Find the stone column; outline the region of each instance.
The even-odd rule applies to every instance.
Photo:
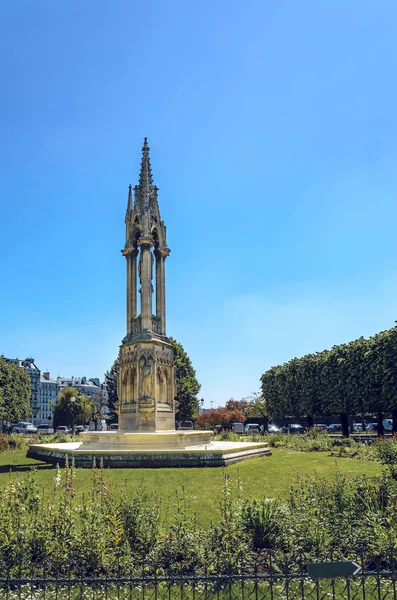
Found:
[[[137,288],[136,265],[137,249],[129,249],[124,251],[127,263],[127,289],[126,293],[127,317],[127,334],[132,334],[132,320],[137,316]]]
[[[127,269],[127,278],[126,301],[126,329],[127,335],[131,333],[131,314],[130,307],[131,285],[131,274],[130,261],[131,257],[129,253],[125,253]]]
[[[160,324],[159,333],[162,333],[161,315],[162,311],[161,312],[162,292],[163,287],[162,272],[162,255],[158,248],[155,252],[156,262],[156,315],[160,320]]]
[[[163,251],[157,249],[156,254],[156,314],[160,321],[160,328],[159,330],[160,334],[165,335],[166,333],[166,310],[165,287],[165,261],[167,254]]]
[[[129,256],[130,274],[130,288],[129,303],[130,319],[131,323],[130,328],[132,331],[132,321],[137,315],[137,270],[136,266],[138,253],[136,249],[132,249]]]
[[[152,329],[152,255],[151,250],[152,242],[148,240],[143,240],[139,242],[141,251],[140,264],[141,297],[141,307],[142,329]]]

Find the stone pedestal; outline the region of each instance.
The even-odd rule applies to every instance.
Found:
[[[234,442],[211,442],[207,444],[203,443],[183,447],[178,445],[182,438],[178,440],[175,435],[159,434],[142,434],[140,440],[144,446],[134,446],[138,441],[139,434],[125,434],[124,443],[120,443],[120,437],[114,436],[114,443],[111,442],[113,432],[97,432],[97,438],[91,438],[91,443],[80,443],[36,444],[29,446],[28,457],[54,464],[64,465],[67,459],[70,464],[73,459],[75,467],[92,468],[94,462],[98,466],[121,468],[164,468],[187,467],[222,467],[248,459],[264,457],[271,454],[266,443]],[[160,438],[155,442],[158,447],[145,447],[144,435],[164,436],[162,442]],[[182,432],[186,434],[203,434],[211,432]],[[178,434],[181,432],[169,432],[173,434]]]
[[[140,340],[122,344],[120,355],[120,367],[118,383],[119,409],[119,431],[128,432],[157,432],[175,430],[175,382],[172,346],[166,341],[159,339]]]

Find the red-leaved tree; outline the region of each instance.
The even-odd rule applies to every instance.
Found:
[[[231,423],[238,422],[244,422],[246,419],[246,415],[240,410],[229,410],[225,408],[219,408],[221,409],[211,410],[207,411],[198,415],[196,420],[196,424],[200,427],[206,427],[213,428],[218,425],[222,426],[224,428],[229,427]]]

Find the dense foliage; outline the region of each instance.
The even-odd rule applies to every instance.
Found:
[[[386,413],[393,415],[393,430],[397,432],[397,326],[367,339],[361,338],[349,343],[336,346],[330,350],[304,356],[299,359],[295,358],[282,365],[272,367],[261,376],[262,394],[265,400],[268,413],[272,417],[290,417],[294,418],[306,416],[310,427],[315,416],[331,415],[340,417],[344,435],[349,435],[349,420],[352,415],[377,414],[379,436],[383,434],[383,419]]]
[[[176,415],[176,420],[185,420],[192,419],[199,412],[199,400],[197,396],[200,390],[201,386],[197,379],[195,370],[188,355],[181,344],[172,338],[170,338],[174,353],[174,361],[176,384],[176,396],[175,398],[178,403],[178,409]]]
[[[31,412],[30,403],[31,389],[31,385],[29,376],[24,369],[16,365],[9,363],[0,357],[0,420],[13,422],[17,422],[28,418]]]
[[[196,426],[206,428],[213,428],[220,425],[223,428],[227,428],[233,423],[237,423],[239,422],[244,423],[246,419],[246,414],[240,410],[235,409],[219,408],[221,409],[208,410],[198,415],[195,422]]]
[[[117,382],[119,367],[119,357],[117,357],[109,370],[105,372],[105,381],[107,390],[108,398],[107,406],[111,412],[111,422],[117,421],[117,415],[115,407],[116,407],[118,402],[117,387]]]
[[[33,471],[23,480],[10,476],[5,486],[0,492],[0,562],[4,571],[11,575],[22,574],[64,575],[93,576],[105,573],[112,576],[179,574],[228,573],[251,572],[254,567],[263,571],[269,568],[269,552],[272,552],[272,564],[281,566],[297,560],[303,552],[307,561],[333,558],[350,559],[362,551],[373,560],[387,556],[397,541],[397,483],[394,472],[386,470],[372,481],[362,476],[350,479],[340,473],[331,481],[322,479],[315,474],[298,480],[291,490],[288,501],[264,498],[260,500],[244,499],[244,482],[238,481],[233,486],[229,476],[224,475],[223,497],[218,511],[214,511],[206,529],[200,529],[188,510],[189,497],[176,493],[170,526],[164,525],[164,509],[158,497],[147,493],[143,487],[112,488],[106,478],[105,470],[92,468],[91,490],[83,496],[79,494],[74,467],[68,465],[62,471],[55,469],[52,489],[39,488]],[[393,449],[383,453],[387,464]]]
[[[92,400],[80,394],[76,388],[70,387],[64,387],[58,395],[56,403],[54,407],[53,420],[54,426],[55,428],[61,425],[72,428],[77,425],[86,424],[96,412],[96,407]]]

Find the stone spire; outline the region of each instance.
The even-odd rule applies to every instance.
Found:
[[[149,153],[150,149],[147,142],[147,138],[145,136],[144,143],[142,149],[142,154],[141,167],[139,181],[139,187],[140,191],[143,196],[151,194],[153,186],[152,174],[151,169]]]
[[[159,211],[157,200],[157,187],[153,185],[153,181],[149,153],[150,149],[148,145],[147,139],[145,136],[142,151],[142,156],[140,173],[139,178],[139,184],[134,188],[135,194],[135,203],[134,207],[137,213],[141,215],[151,213],[153,214]]]
[[[127,219],[129,214],[131,213],[132,209],[132,186],[130,183],[129,188],[128,199],[126,217],[126,221]]]

